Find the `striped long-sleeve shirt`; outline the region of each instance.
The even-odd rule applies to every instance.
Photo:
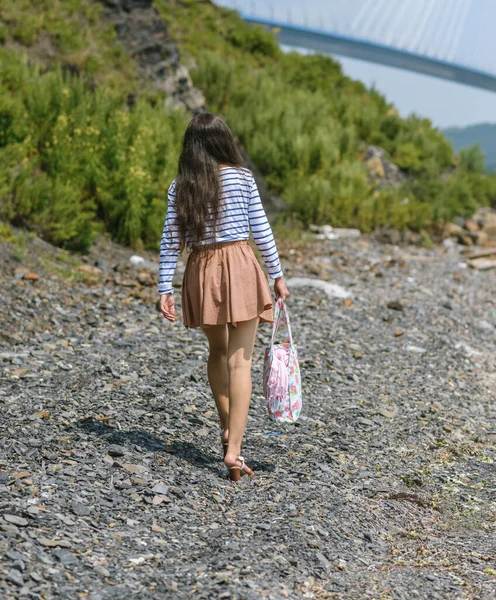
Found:
[[[265,213],[253,175],[246,169],[230,167],[221,167],[220,174],[223,193],[215,235],[213,231],[212,223],[207,223],[206,232],[201,244],[205,245],[244,240],[248,239],[251,231],[256,245],[264,261],[271,278],[276,279],[283,275],[273,235]],[[176,222],[175,201],[175,179],[168,190],[168,205],[161,243],[158,291],[160,295],[173,292],[172,281],[180,250],[178,226]],[[188,237],[185,244],[190,245]]]

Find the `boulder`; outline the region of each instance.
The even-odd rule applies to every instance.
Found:
[[[118,40],[127,52],[136,60],[139,79],[148,81],[152,90],[166,92],[166,105],[174,109],[183,108],[191,112],[201,112],[206,110],[204,97],[201,91],[194,87],[188,70],[180,61],[180,52],[175,42],[169,37],[166,25],[153,5],[153,0],[101,0],[104,7],[103,18],[114,24]]]
[[[454,238],[460,243],[467,245],[487,246],[491,247],[496,245],[496,210],[488,207],[484,207],[477,210],[473,217],[465,220],[460,217],[455,218],[454,222],[445,224],[443,234],[443,238]]]
[[[377,189],[385,187],[398,187],[406,178],[406,174],[403,172],[387,158],[387,152],[378,146],[368,146],[364,158],[364,162],[370,172],[371,178],[376,181]]]

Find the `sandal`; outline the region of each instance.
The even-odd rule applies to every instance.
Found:
[[[222,446],[223,446],[223,453],[225,458],[227,452],[228,446],[228,440],[224,440],[222,437],[224,433],[225,429],[221,429],[220,433]]]
[[[243,456],[238,456],[237,460],[241,462],[241,465],[226,465],[228,469],[229,477],[230,481],[239,481],[242,475],[246,474],[250,477],[254,477],[254,472],[246,465]]]

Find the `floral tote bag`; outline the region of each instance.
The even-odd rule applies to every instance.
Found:
[[[296,346],[293,342],[291,328],[287,308],[283,300],[279,297],[275,306],[273,330],[270,348],[266,349],[265,353],[263,379],[263,389],[268,411],[269,418],[276,423],[293,423],[298,419],[302,406],[302,396],[301,379]],[[274,343],[280,322],[282,315],[288,330],[289,341],[277,344]]]

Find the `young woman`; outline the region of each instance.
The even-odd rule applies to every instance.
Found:
[[[179,253],[186,247],[191,251],[183,278],[182,295],[183,320],[186,327],[202,328],[209,342],[208,378],[220,418],[224,460],[232,480],[237,481],[242,474],[254,475],[240,454],[252,391],[251,371],[252,357],[258,322],[273,322],[273,303],[267,281],[248,243],[250,230],[274,284],[276,297],[289,298],[272,232],[264,211],[253,175],[241,166],[242,161],[230,130],[221,118],[209,113],[193,116],[185,134],[177,174],[168,191],[168,206],[161,243],[159,288],[162,315],[171,322],[176,321],[172,281]]]

